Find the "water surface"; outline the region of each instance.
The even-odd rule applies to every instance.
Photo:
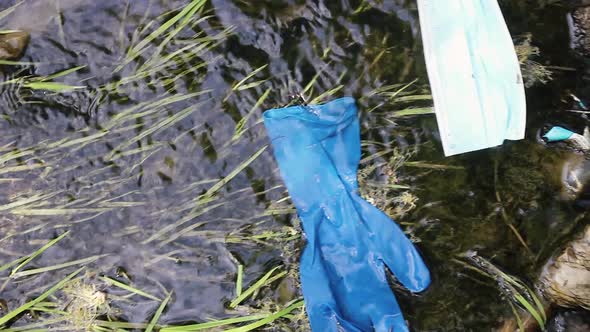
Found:
[[[547,148],[536,141],[536,129],[548,121],[561,121],[580,127],[580,118],[563,115],[562,94],[568,89],[583,96],[585,85],[576,71],[556,70],[554,83],[527,91],[529,110],[527,139],[497,148],[444,159],[432,114],[394,119],[393,112],[407,106],[371,91],[419,79],[410,90],[418,94],[428,93],[415,1],[290,0],[270,1],[210,0],[200,21],[180,32],[156,60],[205,36],[216,47],[188,50],[171,65],[116,87],[113,83],[139,72],[163,38],[155,39],[152,49],[116,71],[134,45],[187,4],[186,0],[27,1],[0,22],[0,29],[24,29],[31,32],[31,42],[23,59],[36,65],[4,69],[3,80],[32,75],[47,75],[77,66],[87,66],[55,81],[86,87],[73,92],[57,93],[27,89],[13,84],[1,85],[0,156],[5,171],[0,174],[0,265],[31,253],[57,235],[70,230],[68,236],[27,265],[27,270],[102,255],[86,265],[88,271],[130,283],[120,272],[123,268],[134,286],[162,298],[171,290],[175,295],[159,322],[167,324],[246,315],[249,308],[282,305],[301,296],[296,287],[299,227],[269,148],[245,167],[240,166],[269,143],[259,120],[264,109],[288,104],[291,96],[314,82],[306,94],[309,100],[331,91],[323,100],[345,95],[358,97],[363,127],[364,155],[373,156],[362,167],[384,164],[395,153],[422,163],[400,167],[398,183],[418,197],[417,208],[398,220],[419,247],[432,271],[433,285],[424,294],[414,295],[395,288],[407,320],[415,331],[486,331],[498,326],[512,311],[493,280],[485,279],[456,262],[467,250],[474,250],[510,273],[531,282],[547,257],[570,232],[581,212],[559,198],[562,160],[573,155],[559,148]],[[568,50],[566,8],[533,4],[502,2],[513,36],[531,32],[547,64],[580,69],[582,61]],[[66,268],[8,281],[0,290],[0,295],[12,310],[74,270]],[[276,265],[290,274],[234,312],[226,306],[235,296],[237,265],[244,264],[244,285],[250,284]],[[135,297],[133,301],[113,300],[112,306],[120,309],[119,320],[141,323],[149,321],[159,302]],[[126,293],[106,286],[91,275],[85,278],[113,296]],[[527,242],[528,251],[505,223],[512,223]],[[262,68],[237,90],[231,88],[258,68]],[[240,170],[227,184],[216,188],[217,181]],[[189,96],[183,100],[157,105],[170,96]],[[306,330],[306,323],[285,321],[296,330]],[[14,326],[35,322],[34,317],[22,317]],[[27,165],[33,170],[9,171],[11,167]],[[246,116],[243,133],[236,125]],[[17,2],[3,1],[0,10]],[[503,208],[509,217],[507,222],[500,213]]]

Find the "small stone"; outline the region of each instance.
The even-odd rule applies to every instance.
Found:
[[[541,287],[547,299],[556,304],[563,307],[577,308],[578,307],[590,310],[590,225],[583,232],[581,237],[569,243],[559,256],[548,263],[544,270],[540,279]]]
[[[20,58],[23,54],[28,44],[30,37],[29,33],[22,31],[19,31],[2,34],[0,34],[0,60],[14,60]]]
[[[9,310],[8,305],[6,300],[0,298],[0,316],[2,316],[6,314]]]

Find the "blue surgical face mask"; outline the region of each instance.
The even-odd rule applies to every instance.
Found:
[[[505,139],[516,140],[524,138],[526,115],[525,93],[519,63],[510,34],[496,0],[418,0],[420,20],[425,56],[439,130],[445,155],[452,155],[501,145]]]

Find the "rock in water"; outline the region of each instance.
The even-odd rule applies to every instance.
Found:
[[[577,239],[569,243],[562,253],[546,265],[540,279],[541,284],[545,295],[551,302],[563,307],[580,307],[590,311],[590,226],[587,226],[581,236]]]
[[[584,56],[590,56],[590,35],[588,34],[590,31],[590,6],[582,6],[574,9],[568,17],[568,23],[570,34],[570,47],[577,52]]]
[[[0,60],[14,60],[20,58],[24,52],[28,44],[30,36],[28,32],[21,31],[0,34]]]
[[[567,311],[565,312],[561,312],[556,314],[548,323],[545,332],[571,332],[590,331],[590,316],[587,312],[577,311]]]

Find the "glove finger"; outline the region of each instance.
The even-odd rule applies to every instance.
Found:
[[[374,328],[376,332],[410,332],[403,317],[400,313],[399,315],[393,315],[380,317],[382,318],[374,323]]]
[[[409,290],[415,292],[419,292],[425,289],[430,283],[430,274],[420,255],[411,241],[405,235],[398,225],[378,209],[361,198],[356,196],[355,201],[358,205],[366,226],[371,233],[372,245],[375,252],[390,269],[399,281]]]
[[[370,299],[370,301],[364,304],[362,310],[370,319],[373,329],[377,332],[403,331],[404,332],[408,330],[400,308],[390,287],[386,280],[384,267],[382,261],[378,259],[376,260],[372,259],[371,266],[372,273],[367,271],[364,273],[365,277],[370,274],[374,276],[374,280],[372,280],[371,287],[366,287],[360,288],[356,297],[361,298]]]
[[[378,304],[370,308],[368,312],[372,322],[374,330],[377,332],[405,332],[409,331],[398,304],[393,294],[383,293]],[[384,292],[391,292],[391,290],[389,289]]]
[[[334,309],[327,305],[314,306],[313,310],[308,309],[308,315],[312,329],[312,331],[331,332],[365,332],[339,316]]]
[[[302,254],[300,268],[300,275],[306,308],[310,322],[313,331],[340,332],[343,330],[347,332],[364,332],[345,319],[344,319],[335,296],[334,296],[325,262],[315,242],[311,241],[307,246]]]
[[[339,325],[337,317],[338,317],[328,305],[322,305],[320,306],[316,306],[312,308],[305,308],[307,309],[311,327],[313,331],[340,332],[342,330],[337,326]],[[357,331],[362,332],[359,330],[352,330]]]
[[[325,138],[322,142],[322,146],[332,162],[340,178],[347,187],[350,192],[358,190],[357,174],[358,166],[361,157],[360,138],[360,128],[358,119],[355,118],[350,124],[337,132],[337,134]],[[346,106],[353,109],[356,115],[356,107],[354,102]]]
[[[392,291],[386,279],[383,262],[375,257],[370,259],[369,264],[349,274],[342,280],[342,284],[354,285],[354,287],[349,287],[342,300],[346,305],[344,310],[347,314],[346,318],[357,326],[361,327],[361,331],[375,331],[379,332],[400,331],[408,331],[407,327],[400,308]]]

